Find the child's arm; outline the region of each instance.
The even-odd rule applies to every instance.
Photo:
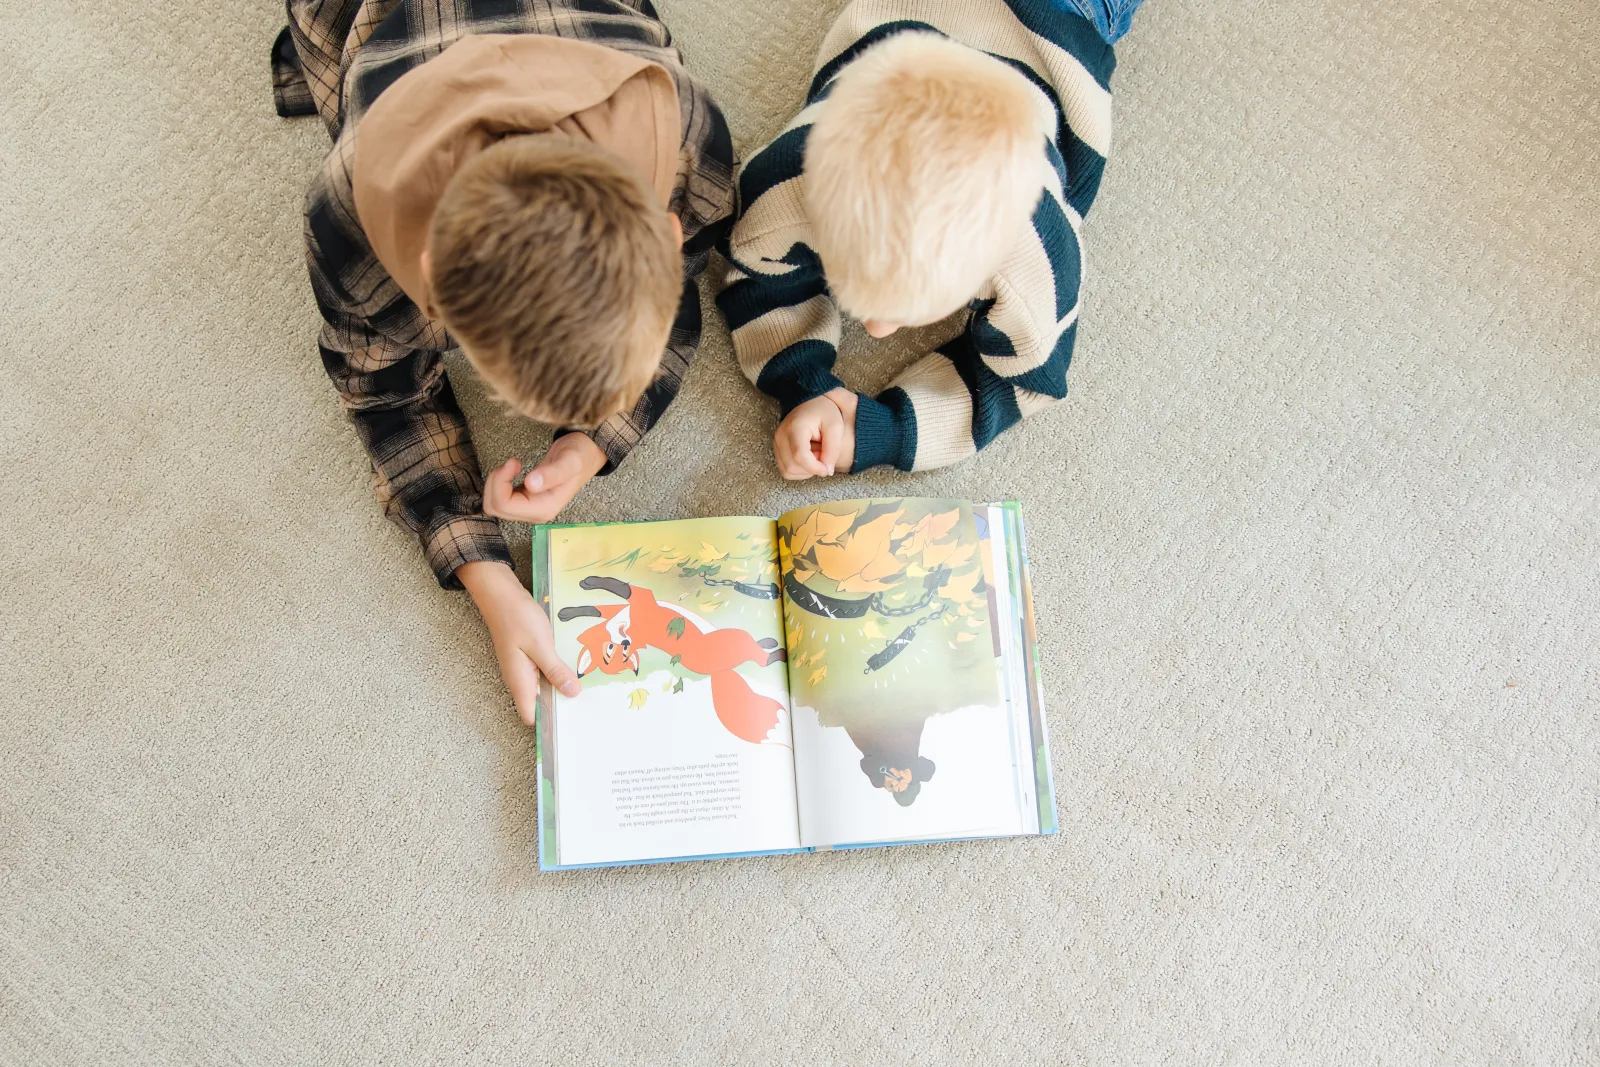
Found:
[[[784,415],[844,384],[832,373],[840,337],[840,313],[828,290],[820,259],[811,251],[809,229],[797,190],[809,113],[803,110],[784,133],[748,160],[738,179],[744,211],[723,250],[730,266],[716,303],[728,321],[741,371],[761,390],[778,401]]]
[[[417,537],[440,584],[446,588],[461,588],[456,572],[466,562],[493,560],[509,564],[511,557],[496,520],[482,513],[482,477],[468,428],[443,369],[440,351],[408,348],[352,323],[336,326],[331,321],[323,327],[320,349],[325,367],[371,458],[375,490],[387,516]]]
[[[1081,283],[1080,219],[1054,186],[1046,190],[1026,237],[1001,266],[988,293],[975,303],[965,331],[913,365],[877,398],[860,397],[854,419],[854,471],[886,463],[906,471],[938,468],[966,459],[1016,423],[1066,396],[1066,375],[1075,340]]]

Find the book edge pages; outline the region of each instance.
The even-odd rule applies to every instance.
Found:
[[[1024,649],[1024,667],[1027,675],[1031,725],[1035,752],[1035,794],[1038,806],[1039,835],[1050,835],[1058,832],[1059,826],[1055,795],[1047,710],[1045,706],[1035,610],[1027,548],[1026,530],[1019,501],[1009,500],[1002,505],[1008,515],[1008,526],[1014,526],[1017,561],[1016,571],[1020,582],[1020,602]]]

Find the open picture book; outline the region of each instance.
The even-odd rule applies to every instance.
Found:
[[[1055,832],[1056,821],[1022,526],[1017,505],[903,498],[837,502],[799,508],[780,516],[535,527],[533,592],[552,618],[557,652],[580,673],[581,695],[569,699],[545,685],[537,712],[539,852],[541,870]]]

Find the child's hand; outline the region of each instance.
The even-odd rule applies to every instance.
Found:
[[[485,478],[483,512],[493,517],[530,523],[550,523],[584,485],[605,465],[606,456],[589,437],[578,433],[570,433],[556,439],[538,466],[528,472],[521,487],[514,487],[514,479],[522,470],[521,461],[513,456]]]
[[[853,462],[855,418],[857,399],[854,393],[842,388],[836,388],[794,408],[778,427],[773,440],[774,455],[779,471],[786,479],[797,480],[849,471]]]
[[[489,630],[502,678],[525,724],[534,725],[540,673],[567,696],[576,696],[579,690],[576,673],[555,654],[552,629],[547,616],[510,567],[500,561],[476,561],[462,565],[456,573],[476,604]]]

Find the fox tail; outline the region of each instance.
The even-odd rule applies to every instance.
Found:
[[[723,670],[710,675],[712,702],[717,717],[732,734],[747,742],[760,743],[777,723],[782,705],[777,701],[754,692],[744,678],[732,670]]]

